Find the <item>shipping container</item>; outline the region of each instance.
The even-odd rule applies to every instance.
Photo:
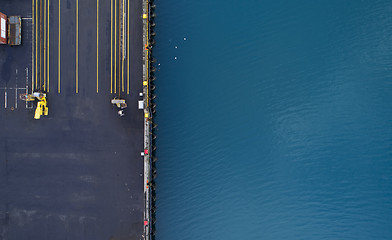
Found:
[[[21,43],[21,17],[19,16],[10,16],[8,19],[8,44],[11,45],[20,45]]]
[[[0,12],[0,44],[7,44],[7,16],[4,14]]]

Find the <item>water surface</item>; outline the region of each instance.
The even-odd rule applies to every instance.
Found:
[[[156,100],[157,106],[158,139],[157,218],[156,228],[157,240],[184,239],[195,240],[214,239],[264,239],[268,240],[295,239],[392,239],[392,39],[392,1],[282,1],[241,1],[237,0],[217,1],[156,0],[156,46],[153,53],[157,60]]]

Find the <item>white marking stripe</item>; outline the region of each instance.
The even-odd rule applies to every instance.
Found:
[[[15,96],[15,110],[17,107],[17,99],[18,101],[17,97],[18,93],[17,95],[18,88],[17,84],[18,80],[18,69],[16,69],[16,81]]]
[[[8,90],[6,89],[13,90],[17,89],[20,90],[24,90],[28,88],[22,88],[18,87],[20,88],[0,88],[0,90]]]
[[[26,84],[25,93],[27,97],[28,91],[28,68],[26,68]],[[28,106],[27,101],[25,101],[25,106],[27,109]]]
[[[16,87],[15,92],[15,109],[17,109],[18,105],[18,97],[17,99],[18,93],[17,94],[18,89]]]

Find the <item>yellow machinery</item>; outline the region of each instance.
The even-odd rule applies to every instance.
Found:
[[[128,108],[127,107],[127,105],[124,99],[120,99],[116,97],[112,99],[111,102],[113,104],[117,106],[117,108],[122,109]]]
[[[116,97],[112,99],[111,102],[114,106],[115,104],[119,110],[118,111],[119,116],[123,117],[125,115],[124,110],[126,107],[127,109],[127,105],[124,99],[121,99]]]
[[[35,114],[34,118],[37,119],[41,119],[39,118],[43,115],[47,116],[48,114],[48,109],[47,104],[46,97],[42,97],[41,100],[38,101],[36,111],[35,109]]]
[[[25,101],[33,101],[38,100],[37,105],[37,109],[36,107],[34,118],[39,120],[42,115],[48,116],[48,109],[47,105],[46,94],[45,93],[35,92],[32,94],[21,94],[19,98]]]

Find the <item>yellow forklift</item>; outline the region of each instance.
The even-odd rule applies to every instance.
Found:
[[[41,119],[39,118],[43,115],[47,116],[48,114],[48,109],[47,104],[46,93],[36,92],[31,93],[33,94],[21,94],[20,97],[21,100],[28,101],[32,102],[37,100],[37,107],[35,111],[34,119]]]

